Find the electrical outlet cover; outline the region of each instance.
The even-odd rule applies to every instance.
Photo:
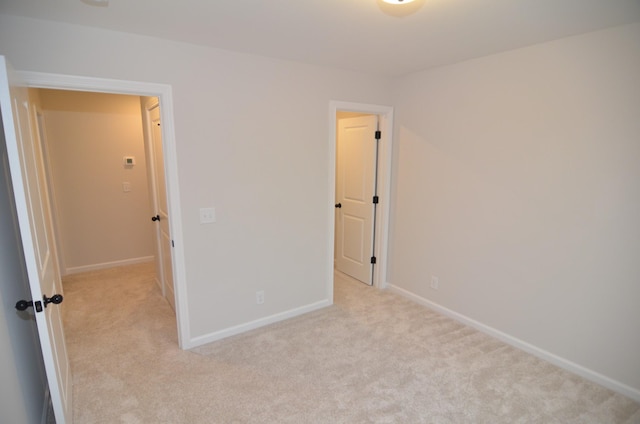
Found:
[[[200,223],[203,224],[208,223],[212,223],[216,221],[215,214],[215,208],[201,208],[200,211]]]
[[[439,281],[438,277],[434,276],[432,276],[431,279],[431,285],[430,285],[432,289],[438,290],[439,288]]]

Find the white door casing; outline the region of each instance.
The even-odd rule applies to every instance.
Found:
[[[336,172],[336,269],[366,284],[372,285],[372,268],[374,221],[374,206],[373,201],[376,172],[376,146],[377,116],[371,115],[353,118],[341,119],[338,125]]]
[[[55,294],[62,294],[62,287],[53,240],[50,211],[40,145],[35,136],[35,128],[31,115],[27,88],[10,68],[4,57],[0,56],[0,106],[16,208],[30,288],[35,309],[41,309],[35,315],[51,398],[57,424],[72,423],[72,382],[63,329],[61,312],[63,305],[50,304],[45,308],[43,296],[51,297]]]
[[[149,139],[146,140],[151,188],[153,209],[153,216],[160,219],[152,222],[156,229],[156,251],[155,260],[157,273],[163,294],[175,311],[175,292],[173,283],[171,234],[169,224],[169,214],[167,205],[166,182],[164,168],[164,161],[162,145],[162,132],[160,107],[156,98],[146,104],[145,108]]]

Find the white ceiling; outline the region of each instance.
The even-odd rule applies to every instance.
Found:
[[[0,0],[0,13],[38,18],[141,34],[210,46],[224,49],[390,76],[401,75],[420,70],[613,26],[640,21],[640,0],[424,0],[424,5],[415,15],[396,17],[383,14],[377,0],[111,0],[108,7],[90,6],[78,0]]]

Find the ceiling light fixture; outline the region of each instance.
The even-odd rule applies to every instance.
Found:
[[[80,1],[90,6],[103,7],[108,7],[109,5],[109,0],[82,0]],[[411,1],[413,0],[409,0]]]
[[[382,12],[388,15],[396,17],[403,17],[408,16],[417,12],[424,5],[426,0],[377,0],[378,5]]]

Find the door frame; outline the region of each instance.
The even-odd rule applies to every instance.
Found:
[[[172,252],[172,264],[176,301],[176,316],[178,335],[178,341],[180,349],[186,349],[190,342],[185,262],[183,246],[183,234],[181,222],[180,195],[179,191],[172,90],[170,85],[146,82],[120,80],[80,76],[45,73],[26,71],[16,71],[30,88],[39,88],[130,95],[155,97],[159,98],[161,117],[163,124],[162,128],[164,160],[168,208],[171,214],[169,218],[171,234],[174,245]]]
[[[377,216],[374,231],[376,241],[374,254],[377,259],[373,274],[373,286],[379,289],[387,288],[387,276],[391,189],[391,172],[393,147],[393,107],[378,105],[339,101],[330,101],[329,112],[329,194],[327,210],[330,225],[327,252],[328,250],[326,269],[327,275],[329,299],[333,299],[334,269],[335,210],[336,180],[337,134],[336,128],[337,122],[336,117],[337,111],[354,112],[379,116],[379,127],[381,134],[378,162],[378,195],[380,199],[377,208]]]

